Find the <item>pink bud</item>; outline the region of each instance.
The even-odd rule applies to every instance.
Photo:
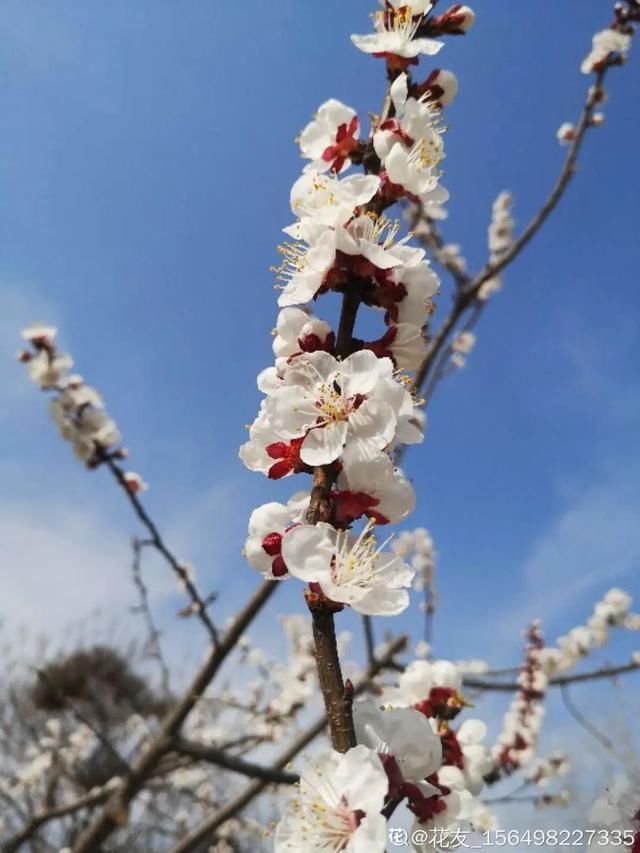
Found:
[[[443,69],[435,69],[429,76],[423,85],[419,87],[421,93],[429,92],[433,100],[441,107],[449,105],[456,96],[458,88],[458,80],[453,72]]]
[[[558,141],[562,144],[566,144],[572,141],[575,137],[575,128],[573,124],[569,122],[566,122],[561,125],[556,134]]]
[[[460,32],[465,33],[474,25],[476,16],[474,11],[468,5],[459,5],[450,10],[451,14],[455,8],[456,27]]]
[[[148,484],[143,480],[141,476],[134,472],[129,471],[124,473],[123,478],[127,488],[133,495],[148,490]]]

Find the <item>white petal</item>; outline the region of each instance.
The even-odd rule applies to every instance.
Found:
[[[331,561],[334,555],[333,536],[334,532],[330,525],[321,523],[317,525],[302,525],[291,529],[284,536],[282,542],[282,555],[291,575],[307,582],[326,583],[330,578],[330,571]]]
[[[341,455],[347,439],[348,425],[346,421],[331,422],[327,426],[320,428],[314,428],[309,431],[301,446],[300,457],[303,462],[312,466],[318,466],[328,464],[337,459]]]

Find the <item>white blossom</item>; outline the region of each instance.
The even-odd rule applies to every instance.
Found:
[[[631,42],[631,35],[619,31],[608,28],[598,32],[593,36],[592,47],[590,52],[584,60],[581,66],[581,71],[587,75],[597,69],[612,54],[619,54],[624,57],[629,49]]]
[[[409,5],[405,3],[400,6],[394,5],[394,11],[380,12],[374,15],[375,34],[351,36],[352,42],[361,51],[379,56],[407,59],[414,59],[421,55],[434,55],[443,47],[442,42],[429,38],[415,38],[426,5],[420,0],[415,1]]]
[[[313,170],[324,171],[331,169],[337,173],[350,165],[350,153],[358,146],[359,124],[356,112],[336,99],[330,99],[321,105],[313,119],[300,134],[299,142],[303,158],[313,161],[305,167],[305,171]]]
[[[290,574],[306,582],[318,585],[325,596],[335,602],[349,605],[359,613],[370,615],[396,615],[406,609],[410,600],[406,590],[414,575],[414,571],[397,556],[384,551],[377,544],[372,534],[373,524],[369,522],[358,536],[337,530],[329,524],[302,525],[292,528],[282,539],[282,554]]]
[[[387,820],[381,814],[388,788],[387,776],[380,760],[376,753],[360,744],[343,754],[332,751],[317,756],[301,776],[299,789],[287,803],[283,817],[275,830],[274,853],[309,853],[322,850],[345,851],[349,853],[385,853]]]
[[[421,781],[438,771],[442,764],[442,745],[440,739],[434,732],[427,718],[418,711],[408,708],[383,710],[372,701],[362,701],[354,704],[354,724],[358,742],[364,744],[382,755],[391,755],[395,760],[405,781]],[[431,793],[440,794],[439,790],[432,787]],[[423,794],[428,795],[427,791],[422,789]]]
[[[409,393],[393,379],[393,368],[390,359],[378,359],[372,352],[364,350],[353,354],[341,362],[325,352],[302,354],[289,365],[284,376],[284,383],[265,400],[265,418],[283,440],[303,437],[300,452],[301,461],[311,466],[327,464],[337,459],[348,444],[355,458],[366,459],[376,456],[392,442],[398,426],[400,415],[413,411],[414,403]]]
[[[287,568],[281,554],[282,538],[286,530],[303,520],[309,504],[309,492],[299,492],[290,499],[287,504],[272,502],[263,505],[255,509],[250,516],[248,534],[243,553],[248,562],[268,579],[281,578],[287,575]]]

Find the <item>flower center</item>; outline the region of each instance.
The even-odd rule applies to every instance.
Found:
[[[282,255],[283,259],[280,265],[271,267],[270,271],[276,274],[276,281],[285,284],[289,283],[292,279],[303,271],[307,263],[308,257],[308,247],[300,242],[295,243],[285,243],[277,247],[278,253]]]
[[[408,157],[408,162],[413,166],[426,170],[438,165],[442,158],[442,151],[441,147],[436,140],[439,137],[423,138],[416,142],[410,151]]]
[[[336,545],[336,552],[331,566],[332,580],[336,585],[363,586],[369,585],[375,576],[399,560],[398,556],[389,554],[389,560],[381,564],[379,560],[380,553],[389,540],[388,539],[378,547],[373,531],[376,522],[370,518],[355,543],[350,544],[348,534],[339,530]]]
[[[369,211],[367,214],[357,219],[348,229],[353,236],[362,241],[366,242],[379,244],[383,249],[387,250],[392,247],[400,228],[400,224],[399,220],[391,220]]]
[[[335,423],[348,420],[350,416],[358,406],[359,402],[356,398],[346,398],[333,386],[322,384],[318,391],[318,398],[315,405],[319,413],[319,416],[323,424]]]

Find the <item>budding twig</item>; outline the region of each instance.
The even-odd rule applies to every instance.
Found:
[[[575,133],[559,176],[549,196],[521,234],[498,259],[490,263],[473,279],[448,264],[441,262],[453,275],[458,286],[453,306],[429,344],[426,354],[414,380],[414,389],[422,390],[432,372],[435,378],[428,383],[427,403],[450,353],[446,345],[460,318],[472,307],[474,312],[468,328],[473,328],[485,305],[476,299],[484,284],[498,275],[513,262],[539,231],[562,198],[576,171],[576,164],[587,132],[592,125],[593,116],[608,68],[606,66],[596,73],[594,82],[589,91]],[[426,237],[432,248],[441,249],[444,243],[432,223],[427,222],[431,235]],[[402,457],[406,447],[400,447],[398,453],[398,458]]]

